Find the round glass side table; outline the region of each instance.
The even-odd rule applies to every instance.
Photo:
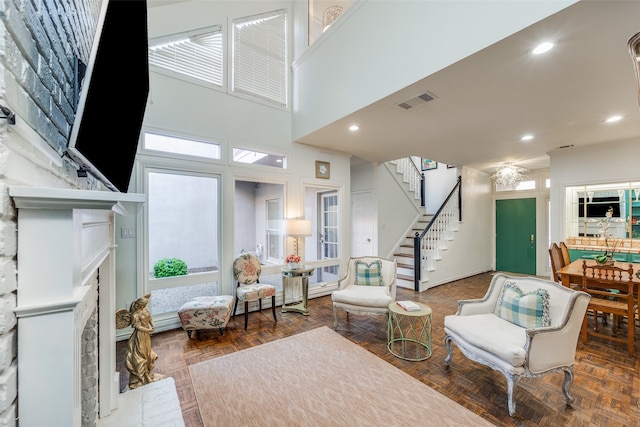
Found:
[[[432,315],[432,311],[430,307],[424,304],[415,302],[421,309],[414,311],[408,311],[400,307],[395,301],[389,304],[388,325],[387,335],[388,337],[388,349],[395,356],[402,359],[410,361],[420,361],[428,359],[431,355],[432,351],[432,330],[431,325]]]

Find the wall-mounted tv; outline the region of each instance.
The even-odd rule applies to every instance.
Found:
[[[149,90],[147,11],[146,0],[103,0],[90,58],[81,88],[77,111],[70,135],[67,152],[84,169],[92,173],[113,191],[127,192],[134,163]]]
[[[593,218],[604,218],[610,207],[613,208],[613,217],[621,217],[620,201],[619,197],[612,196],[614,197],[593,197],[592,201],[586,204],[587,212],[586,217]],[[579,198],[579,217],[584,217],[585,202],[584,198]]]

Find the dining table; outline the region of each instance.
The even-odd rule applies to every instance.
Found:
[[[572,284],[582,286],[583,270],[583,261],[586,259],[578,259],[559,269],[556,273],[560,276],[562,285],[566,287],[571,287]],[[638,272],[640,272],[640,263],[634,263],[615,261],[614,266],[619,268],[628,269],[630,264],[633,268],[633,274],[632,278],[633,282],[637,284],[639,290],[640,288],[640,277],[638,277]],[[586,260],[588,266],[596,265],[598,263],[594,260]],[[626,274],[624,276],[626,279]]]

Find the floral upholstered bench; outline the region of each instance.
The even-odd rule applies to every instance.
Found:
[[[214,329],[218,329],[221,335],[231,316],[234,302],[234,297],[230,295],[222,295],[220,296],[208,296],[196,297],[186,303],[179,309],[178,313],[182,327],[187,333],[190,339],[193,331]]]

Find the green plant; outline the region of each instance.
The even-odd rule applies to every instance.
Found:
[[[175,258],[165,258],[158,261],[154,264],[154,278],[160,278],[176,276],[185,275],[187,274],[187,266],[185,262],[179,259]]]

